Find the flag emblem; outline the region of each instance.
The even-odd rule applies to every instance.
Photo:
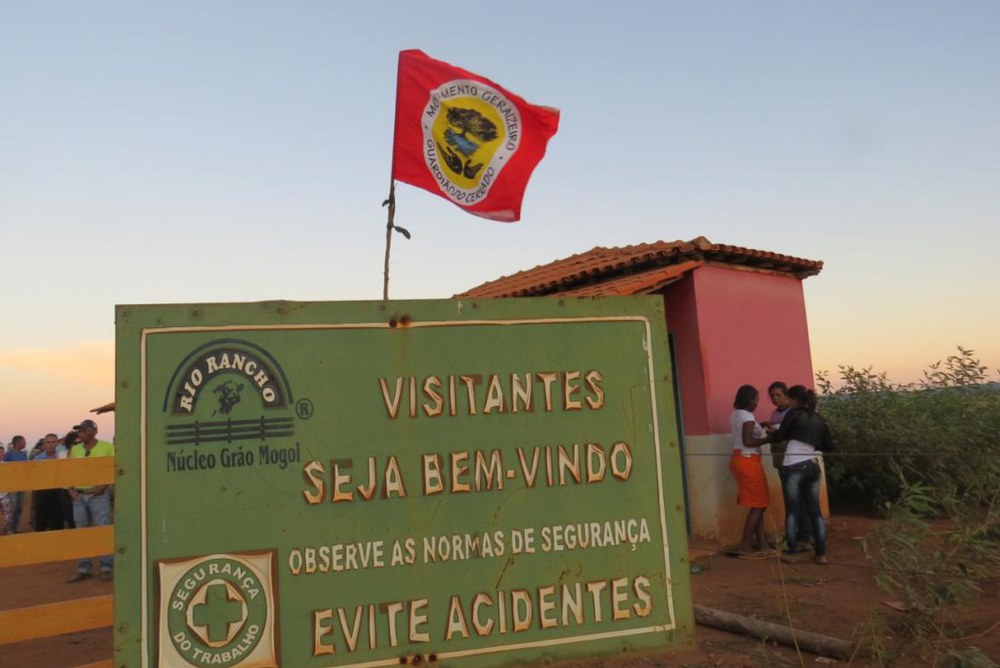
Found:
[[[558,130],[559,112],[555,109],[531,104],[486,78],[427,56],[417,49],[400,52],[393,157],[393,178],[440,195],[472,214],[499,221],[511,222],[519,219],[522,199],[531,173],[544,155],[548,141]]]
[[[521,120],[517,108],[500,92],[485,84],[468,80],[452,80],[432,91],[424,111],[422,125],[426,148],[425,159],[427,166],[434,175],[442,192],[455,203],[474,204],[488,195],[492,184],[518,148]]]

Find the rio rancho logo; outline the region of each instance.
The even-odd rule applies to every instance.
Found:
[[[158,666],[242,668],[277,668],[279,664],[276,597],[276,558],[273,550],[259,552],[223,554],[159,561],[158,642]]]
[[[462,79],[447,82],[432,91],[422,116],[425,161],[443,193],[454,202],[472,206],[485,198],[502,170],[517,150],[521,136],[521,116],[516,105],[498,90],[482,82]]]
[[[173,415],[196,415],[201,402],[211,403],[210,414],[222,416],[230,414],[237,405],[243,401],[245,392],[257,394],[264,409],[286,409],[291,393],[281,368],[267,351],[252,343],[234,339],[226,339],[211,342],[200,347],[187,356],[177,369],[171,382],[171,392],[165,400],[165,409],[169,408]]]
[[[234,467],[277,466],[283,469],[300,460],[300,444],[290,440],[295,434],[295,418],[308,419],[312,414],[312,403],[307,399],[301,399],[293,406],[292,390],[281,366],[271,354],[259,345],[239,339],[218,339],[200,346],[187,355],[175,369],[164,398],[163,409],[171,418],[165,427],[166,467],[167,473]]]

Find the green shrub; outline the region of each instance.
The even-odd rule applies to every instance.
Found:
[[[920,383],[905,385],[892,384],[884,374],[848,366],[839,367],[841,384],[837,389],[824,371],[817,375],[821,395],[820,410],[832,427],[839,449],[825,459],[831,504],[835,507],[862,507],[881,514],[902,494],[901,479],[929,488],[943,514],[952,515],[960,508],[982,508],[993,504],[1000,490],[1000,384],[987,382],[986,370],[968,349],[958,348],[959,353],[929,367]]]
[[[919,483],[911,484],[901,477],[902,494],[899,499],[890,505],[886,521],[878,526],[863,542],[866,552],[880,568],[875,580],[882,589],[900,597],[908,612],[903,621],[911,636],[939,638],[945,635],[949,612],[956,607],[975,601],[981,594],[980,583],[991,577],[1000,566],[1000,551],[997,544],[986,535],[985,527],[997,525],[997,517],[990,507],[972,517],[968,515],[932,524],[927,521],[928,517],[941,514],[940,505],[929,487]]]
[[[946,651],[946,666],[986,666],[982,653],[963,642],[963,630],[955,624],[954,610],[975,601],[981,595],[981,584],[1000,568],[1000,384],[987,382],[986,370],[969,350],[958,347],[958,354],[930,366],[919,384],[893,385],[883,372],[840,366],[841,386],[835,390],[826,373],[817,374],[822,396],[820,409],[834,433],[839,449],[825,458],[831,505],[865,507],[887,517],[864,541],[865,551],[877,566],[876,584],[902,601],[905,611],[898,621],[900,634],[935,656],[931,664]]]
[[[910,484],[897,469],[902,490],[899,500],[887,506],[887,519],[864,538],[863,545],[867,554],[877,567],[875,580],[879,587],[901,601],[903,613],[892,620],[896,633],[917,644],[925,654],[933,651],[935,658],[944,650],[948,657],[942,665],[933,659],[927,665],[984,666],[981,653],[965,642],[970,630],[962,625],[955,613],[962,607],[976,602],[982,594],[981,583],[991,578],[1000,566],[1000,544],[990,537],[988,528],[998,526],[998,519],[993,505],[944,520],[928,521],[928,517],[942,514],[943,509],[928,486],[919,483]]]

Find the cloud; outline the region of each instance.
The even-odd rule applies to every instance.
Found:
[[[113,385],[115,365],[115,342],[99,341],[80,341],[70,347],[47,349],[12,349],[0,350],[0,367],[27,372],[63,381],[87,385]]]

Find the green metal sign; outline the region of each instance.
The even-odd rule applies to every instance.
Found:
[[[680,466],[664,314],[658,297],[594,300],[517,300],[121,306],[117,314],[117,369],[116,666],[270,667],[379,666],[426,663],[472,666],[536,663],[651,650],[693,641]]]

